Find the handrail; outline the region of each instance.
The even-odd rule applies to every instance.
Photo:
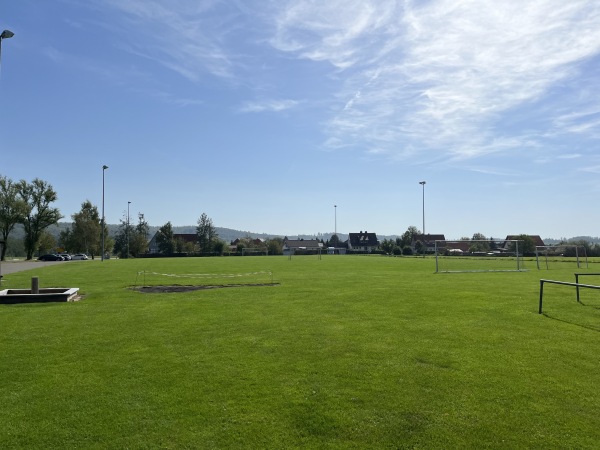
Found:
[[[580,287],[594,289],[600,289],[600,286],[576,283],[544,279],[540,279],[540,286],[539,309],[539,314],[542,314],[543,294],[543,287],[544,283],[548,283],[561,285],[574,286],[578,288]]]

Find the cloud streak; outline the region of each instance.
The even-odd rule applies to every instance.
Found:
[[[201,83],[209,75],[232,84],[263,91],[259,96],[270,100],[245,102],[236,112],[249,113],[290,110],[301,103],[320,105],[319,124],[324,124],[325,148],[336,150],[351,149],[398,160],[445,163],[499,155],[534,153],[543,146],[558,156],[563,150],[557,143],[559,139],[597,140],[600,136],[600,117],[595,77],[586,75],[586,71],[598,71],[600,50],[600,4],[594,0],[543,0],[535,2],[480,0],[382,0],[276,1],[107,0],[96,3],[119,11],[128,32],[122,48],[127,52],[154,62],[192,82]],[[301,96],[286,87],[288,77],[283,72],[287,60],[326,68],[331,88],[327,98],[312,97],[307,87]],[[259,87],[259,74],[268,74],[273,81]]]
[[[417,152],[449,151],[450,157],[467,159],[492,153],[523,149],[521,134],[544,133],[545,129],[522,131],[505,135],[495,129],[500,120],[520,108],[533,107],[559,85],[577,83],[579,64],[597,56],[600,51],[600,7],[589,1],[562,2],[550,0],[529,4],[513,1],[442,0],[423,3],[405,2],[311,2],[294,3],[280,13],[272,45],[283,51],[294,53],[300,58],[329,62],[342,73],[343,86],[337,94],[343,102],[339,112],[329,121],[330,141],[339,147],[346,141],[363,148],[385,148],[401,157],[415,156]],[[568,125],[568,131],[574,133],[599,128],[597,119]],[[576,99],[569,101],[576,110],[579,106]]]

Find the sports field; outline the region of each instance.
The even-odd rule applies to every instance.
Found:
[[[4,276],[3,288],[27,288],[33,275],[39,277],[41,287],[79,287],[84,299],[73,303],[0,305],[0,448],[540,448],[598,448],[600,436],[600,290],[582,290],[579,304],[573,287],[545,285],[544,314],[538,315],[540,277],[573,282],[575,272],[600,272],[600,264],[593,262],[585,270],[566,263],[553,270],[536,270],[535,260],[526,262],[527,272],[435,273],[434,258],[326,255],[285,257],[246,257],[73,261]],[[169,293],[142,293],[130,288],[153,280],[138,273],[171,275],[172,284],[213,284],[206,275],[217,275],[215,284],[255,284],[259,285]],[[582,283],[600,284],[600,276],[587,276]],[[237,275],[230,283],[224,275]]]

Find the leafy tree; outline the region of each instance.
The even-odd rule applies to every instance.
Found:
[[[138,213],[138,223],[135,228],[132,232],[129,240],[130,240],[129,244],[130,254],[136,257],[141,254],[147,252],[148,246],[149,226],[142,213]]]
[[[148,242],[149,226],[145,220],[143,213],[138,213],[138,223],[135,227],[128,221],[126,216],[120,219],[119,229],[115,235],[114,248],[114,252],[121,258],[128,258],[130,255],[135,257],[147,251]]]
[[[194,243],[185,241],[185,240],[180,237],[175,237],[174,243],[175,247],[175,251],[179,253],[194,253],[195,251],[195,247]]]
[[[343,244],[337,234],[333,234],[330,239],[329,242],[328,246],[337,247],[335,248],[343,247]]]
[[[529,235],[525,234],[519,234],[515,239],[519,241],[518,245],[519,255],[531,254],[535,253],[535,243]],[[516,252],[516,243],[511,242],[509,246],[509,251]]]
[[[40,254],[52,253],[56,246],[56,240],[53,235],[45,231],[41,231],[39,238],[37,248]]]
[[[198,220],[198,225],[196,229],[198,240],[199,251],[202,253],[209,253],[213,251],[213,247],[216,242],[218,238],[218,234],[213,224],[212,220],[208,217],[206,213],[202,213],[202,214]]]
[[[88,199],[81,204],[81,210],[71,216],[73,220],[69,244],[66,248],[73,252],[83,252],[87,254],[92,255],[101,253],[101,219],[97,207],[92,204]]]
[[[488,242],[474,242],[469,246],[469,251],[472,252],[485,252],[489,251],[490,247]],[[487,239],[483,234],[479,233],[474,233],[472,240],[485,240],[487,241]]]
[[[58,245],[70,253],[72,253],[75,247],[74,244],[72,228],[66,228],[60,232],[58,241]]]
[[[213,252],[217,253],[219,255],[223,255],[225,249],[227,245],[228,244],[224,241],[220,239],[216,239],[213,243],[212,248]]]
[[[278,237],[273,237],[275,238],[268,239],[266,242],[268,253],[270,255],[282,255],[283,253],[283,239]]]
[[[405,232],[402,235],[399,242],[397,242],[397,245],[402,248],[406,246],[411,246],[414,238],[416,236],[421,234],[421,232],[417,227],[413,226],[409,226]]]
[[[419,240],[417,240],[415,244],[415,250],[417,253],[421,253],[422,250],[424,250],[424,244]]]
[[[169,255],[173,253],[175,249],[175,242],[174,235],[171,222],[170,221],[159,228],[156,240],[159,252],[166,255]]]
[[[26,211],[26,205],[22,199],[18,196],[18,185],[8,178],[4,176],[0,176],[0,240],[4,241],[0,255],[0,260],[5,260],[5,257],[8,244],[8,239],[9,235],[17,223],[21,223]]]
[[[394,248],[398,248],[394,239],[385,239],[381,242],[380,246],[383,251],[387,254],[392,254],[394,250]]]
[[[62,217],[58,209],[49,206],[57,200],[57,195],[50,184],[40,179],[36,178],[31,184],[22,179],[17,185],[18,194],[20,198],[26,205],[24,214],[22,221],[25,232],[25,238],[24,240],[27,260],[31,260],[36,249],[42,232],[51,225],[56,224]]]

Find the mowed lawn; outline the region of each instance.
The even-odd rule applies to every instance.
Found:
[[[574,272],[594,272],[599,267],[577,270],[574,266],[538,271],[530,260],[527,272],[471,273],[435,273],[435,259],[324,255],[288,257],[246,257],[73,261],[5,276],[3,288],[29,287],[31,276],[39,276],[41,287],[79,287],[84,298],[74,303],[0,305],[0,448],[591,448],[598,448],[600,429],[600,291],[584,290],[578,305],[573,287],[545,286],[544,314],[538,315],[539,278],[574,281]],[[277,286],[254,286],[165,294],[146,294],[129,289],[140,280],[139,271],[173,274],[242,274],[271,270]],[[235,282],[266,282],[264,275],[234,278]],[[581,282],[600,285],[600,277],[588,276]],[[172,280],[183,285],[198,279],[177,278]]]

